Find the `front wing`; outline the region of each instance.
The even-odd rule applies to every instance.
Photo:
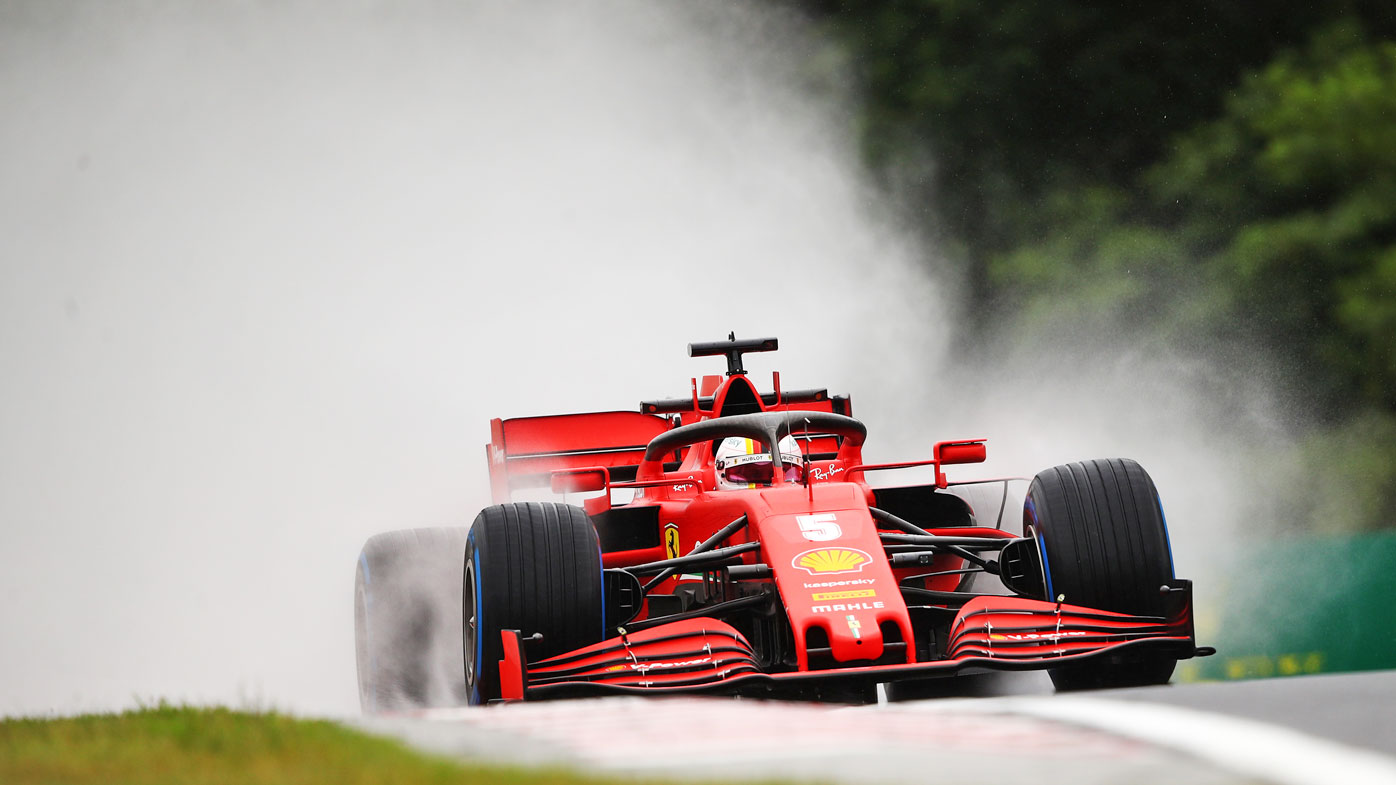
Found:
[[[736,628],[712,618],[685,619],[622,635],[566,654],[531,663],[524,661],[522,639],[517,631],[503,630],[505,658],[500,662],[503,699],[508,700],[576,697],[611,694],[705,693],[765,696],[796,694],[812,686],[839,683],[851,685],[925,679],[975,672],[1037,670],[1112,658],[1158,655],[1184,659],[1209,652],[1196,648],[1192,622],[1190,581],[1174,580],[1168,586],[1170,611],[1166,617],[1137,616],[1017,597],[981,596],[966,602],[951,625],[945,657],[933,661],[899,664],[851,665],[819,670],[769,673],[761,670],[758,655]]]

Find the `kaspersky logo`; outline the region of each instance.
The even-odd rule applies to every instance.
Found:
[[[827,575],[844,573],[859,572],[871,561],[871,557],[862,550],[850,548],[819,548],[803,552],[792,559],[792,566],[803,570],[812,575]]]

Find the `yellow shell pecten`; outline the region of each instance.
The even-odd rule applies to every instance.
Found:
[[[832,573],[854,571],[870,560],[866,554],[857,550],[833,548],[810,551],[800,555],[796,561],[796,565],[813,573]]]

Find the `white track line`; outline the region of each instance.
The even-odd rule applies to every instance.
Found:
[[[462,723],[544,742],[551,749],[609,768],[645,768],[711,764],[715,749],[720,749],[722,761],[800,759],[883,753],[923,753],[973,755],[996,754],[1051,761],[1079,757],[1116,761],[1138,759],[1149,746],[1121,735],[1052,720],[1003,712],[916,712],[913,717],[891,710],[850,715],[848,707],[779,702],[672,698],[659,699],[635,697],[579,700],[495,707],[488,709],[430,711],[416,716],[446,723]],[[676,717],[702,732],[677,733],[669,719]]]
[[[1265,723],[1201,711],[1151,703],[1070,696],[1032,698],[1001,698],[974,700],[942,700],[892,706],[890,711],[1008,712],[1098,729],[1181,751],[1240,773],[1258,777],[1280,785],[1396,785],[1396,759]]]

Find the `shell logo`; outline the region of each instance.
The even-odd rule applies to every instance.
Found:
[[[848,548],[822,548],[806,551],[796,556],[792,561],[792,566],[802,569],[812,575],[822,575],[855,572],[860,572],[871,559],[868,554],[861,550]]]

